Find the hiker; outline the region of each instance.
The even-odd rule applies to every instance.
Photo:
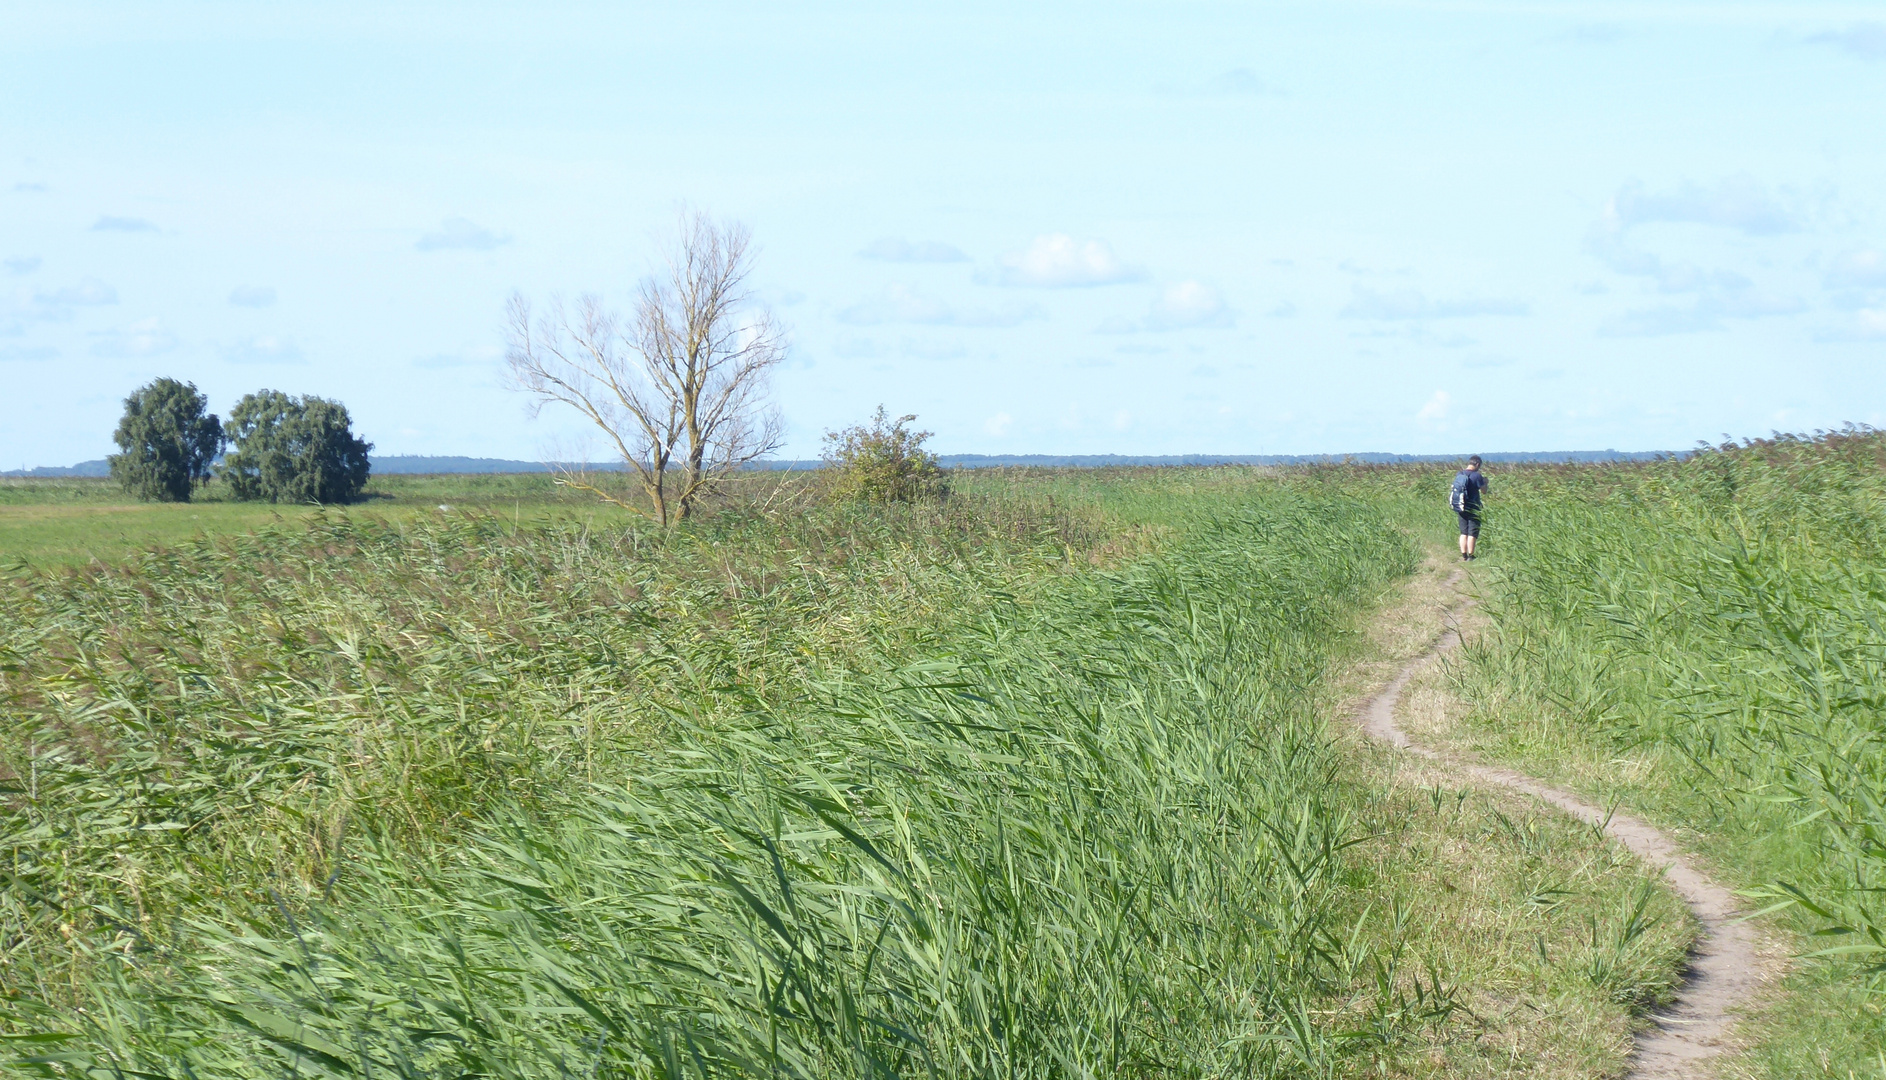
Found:
[[[1477,454],[1469,458],[1464,469],[1456,473],[1450,492],[1450,505],[1457,513],[1460,536],[1459,546],[1463,562],[1475,559],[1475,547],[1481,524],[1482,495],[1488,490],[1488,481],[1481,471],[1482,459]]]

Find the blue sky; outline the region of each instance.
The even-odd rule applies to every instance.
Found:
[[[0,4],[0,431],[0,466],[60,464],[104,455],[124,394],[159,374],[197,382],[219,412],[261,386],[342,399],[380,451],[534,458],[581,426],[549,411],[535,421],[499,381],[504,298],[590,291],[626,300],[680,200],[750,224],[760,245],[760,292],[792,329],[793,357],[774,382],[799,457],[816,455],[820,431],[863,418],[875,404],[918,415],[944,452],[1281,453],[1682,448],[1704,439],[1886,420],[1886,4],[1635,3],[991,4],[450,4]]]

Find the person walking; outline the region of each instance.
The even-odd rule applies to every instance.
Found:
[[[1488,490],[1488,481],[1481,470],[1482,460],[1477,454],[1469,458],[1464,468],[1457,473],[1452,483],[1450,494],[1450,504],[1457,514],[1459,530],[1459,547],[1463,561],[1473,561],[1481,524],[1482,498]]]

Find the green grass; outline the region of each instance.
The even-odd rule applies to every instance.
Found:
[[[320,511],[313,507],[228,501],[220,483],[207,483],[192,502],[179,504],[137,502],[110,479],[0,479],[0,563],[21,562],[42,567],[114,562],[153,545],[177,544],[201,536],[236,535],[282,523],[299,524]],[[348,510],[404,522],[436,514],[441,504],[508,517],[518,524],[577,519],[603,525],[618,525],[627,514],[558,489],[548,475],[401,476],[374,477],[363,501]]]
[[[1812,439],[1785,438],[1707,452],[1688,462],[1598,469],[1519,471],[1502,478],[1486,535],[1489,630],[1465,652],[1456,688],[1476,703],[1470,743],[1482,751],[1646,813],[1698,848],[1724,878],[1750,892],[1753,904],[1783,903],[1777,927],[1797,954],[1813,954],[1772,1013],[1756,1025],[1745,1069],[1771,1077],[1881,1075],[1886,1042],[1877,995],[1885,935],[1878,901],[1886,824],[1882,619],[1886,614],[1886,436],[1861,430]]]
[[[1368,501],[1246,470],[1120,471],[1075,479],[1019,471],[965,477],[948,505],[880,510],[749,500],[675,534],[457,513],[388,521],[330,512],[249,535],[200,540],[74,571],[16,573],[0,596],[8,784],[1,970],[15,1034],[47,1038],[44,1071],[123,1067],[212,1077],[371,1069],[397,1075],[557,1075],[562,1070],[832,1074],[1324,1073],[1449,1015],[1403,1002],[1407,973],[1343,945],[1362,908],[1340,885],[1352,793],[1322,732],[1316,689],[1364,607],[1410,565],[1413,545]],[[1384,971],[1365,1036],[1334,1031],[1318,1003],[1347,1001]]]
[[[1444,478],[1419,469],[984,470],[957,476],[948,503],[874,509],[824,504],[800,477],[758,481],[673,535],[564,499],[542,478],[398,478],[387,499],[169,543],[129,531],[119,556],[86,563],[54,544],[0,581],[0,873],[0,1034],[22,1072],[62,1076],[485,1075],[1407,1076],[1590,1075],[1620,1068],[1632,1017],[1666,991],[1689,926],[1633,864],[1586,831],[1519,805],[1443,790],[1409,763],[1331,732],[1337,708],[1375,656],[1402,657],[1434,629],[1422,623],[1391,649],[1360,632],[1404,585],[1434,527]],[[70,485],[32,498],[104,501],[110,492]]]

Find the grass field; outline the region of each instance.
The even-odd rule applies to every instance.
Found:
[[[35,566],[81,565],[92,561],[113,562],[153,544],[174,544],[203,535],[227,535],[252,531],[279,523],[300,524],[319,511],[314,508],[227,500],[218,481],[205,485],[192,502],[177,504],[140,503],[126,495],[114,480],[87,478],[0,478],[0,562],[23,562]],[[402,521],[437,513],[440,504],[509,517],[518,525],[552,519],[592,521],[603,526],[620,523],[624,513],[590,499],[577,498],[554,485],[548,475],[398,476],[374,477],[363,501],[350,511]]]
[[[1563,1076],[1618,1076],[1638,1017],[1671,992],[1693,926],[1666,889],[1590,830],[1359,741],[1338,721],[1349,706],[1438,630],[1446,477],[1418,469],[992,470],[959,476],[947,503],[875,509],[826,503],[800,478],[769,478],[671,535],[565,497],[543,477],[394,478],[362,507],[269,513],[223,503],[113,510],[110,541],[19,524],[23,561],[0,580],[0,774],[8,791],[0,824],[0,1034],[20,1071],[55,1076]],[[1758,848],[1736,880],[1815,902],[1784,915],[1804,934],[1838,921],[1867,935],[1866,753],[1867,634],[1825,637],[1875,567],[1872,442],[1757,447],[1678,466],[1519,471],[1499,477],[1481,584],[1490,620],[1461,663],[1426,677],[1410,700],[1421,715],[1459,715],[1454,740],[1664,816],[1711,855]],[[1851,959],[1808,967],[1741,1067],[1771,1077],[1868,1065],[1878,1017]],[[1840,547],[1788,581],[1795,624],[1747,619],[1749,535]],[[0,522],[112,504],[102,484],[0,488]],[[1749,726],[1842,670],[1849,681],[1791,713],[1852,723]],[[1774,656],[1839,657],[1809,682]],[[1814,575],[1837,563],[1844,594]]]

